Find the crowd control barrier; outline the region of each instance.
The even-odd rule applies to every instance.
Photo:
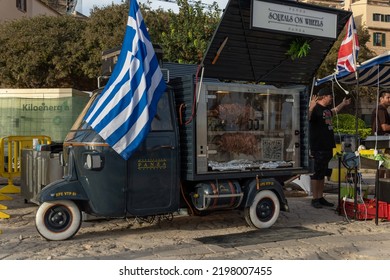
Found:
[[[13,181],[15,177],[20,177],[21,173],[21,161],[22,149],[33,149],[33,143],[33,142],[37,141],[34,145],[36,144],[40,145],[51,144],[51,139],[49,136],[39,135],[32,136],[8,136],[0,138],[0,176],[8,179],[8,185],[0,189],[0,194],[20,193],[20,188],[14,185]]]
[[[0,201],[5,200],[12,200],[12,198],[8,196],[4,195],[1,192],[0,194]],[[6,213],[0,211],[0,219],[6,219],[11,217]],[[0,210],[5,210],[9,208],[6,205],[0,204]],[[1,234],[1,229],[0,232]]]
[[[10,218],[10,215],[4,212],[2,212],[0,211],[0,219],[6,219]],[[7,206],[0,204],[0,210],[5,210],[8,209]],[[0,232],[1,234],[1,229]]]

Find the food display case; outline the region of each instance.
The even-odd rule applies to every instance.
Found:
[[[300,167],[300,138],[299,97],[304,87],[278,88],[272,86],[245,84],[203,83],[199,92],[196,124],[197,136],[196,142],[197,168],[198,174],[215,171],[263,169]]]

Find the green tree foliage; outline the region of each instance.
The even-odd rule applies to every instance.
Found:
[[[187,0],[178,0],[179,13],[175,13],[171,10],[167,11],[160,9],[155,10],[151,9],[150,2],[142,4],[140,6],[151,40],[153,44],[159,44],[163,50],[163,59],[166,61],[184,63],[197,63],[206,50],[207,46],[220,19],[220,11],[216,2],[205,10],[200,1],[190,5]],[[121,46],[126,27],[129,3],[118,5],[113,5],[102,8],[94,8],[84,32],[85,46],[90,51],[89,60],[85,63],[83,68],[85,73],[90,77],[96,77],[100,75],[101,59],[103,51]]]
[[[94,90],[97,84],[96,80],[101,71],[102,52],[121,45],[125,34],[129,4],[126,0],[126,3],[119,5],[111,5],[101,8],[94,7],[88,20],[76,19],[70,16],[56,17],[49,17],[43,16],[18,20],[0,24],[0,87],[24,88],[71,87],[83,90]],[[200,1],[190,5],[187,0],[178,0],[179,13],[159,9],[154,11],[150,7],[150,2],[141,5],[143,16],[153,43],[161,45],[164,51],[164,60],[173,62],[188,63],[197,63],[204,53],[220,18],[220,11],[216,2],[205,10]]]
[[[91,81],[84,73],[82,69],[83,63],[88,56],[87,49],[84,48],[82,34],[86,26],[86,22],[69,16],[59,17],[55,17],[40,16],[37,17],[8,22],[0,25],[0,82],[2,87],[25,88],[71,87],[85,89],[90,85]]]
[[[94,7],[92,11],[86,27],[81,35],[85,39],[84,48],[88,50],[89,54],[89,57],[83,65],[84,74],[91,78],[100,76],[101,68],[102,52],[116,47],[121,46],[125,34],[129,7],[128,4],[122,4],[120,5],[112,5],[101,8]]]
[[[352,135],[356,134],[356,120],[355,115],[347,114],[338,114],[333,117],[333,118],[332,122],[334,127],[335,133],[346,134]],[[365,123],[362,119],[358,118],[357,120],[358,130],[358,134],[361,139],[365,138],[371,134],[371,128],[367,128]]]
[[[37,17],[8,22],[0,24],[0,86],[5,87],[71,87],[86,90],[96,89],[96,80],[101,72],[102,51],[121,46],[126,27],[129,3],[119,5],[111,5],[101,8],[94,8],[89,19],[85,20],[76,19],[70,16],[56,17]],[[152,10],[149,2],[140,6],[153,44],[158,44],[163,48],[165,61],[184,63],[198,63],[202,58],[219,22],[221,13],[217,2],[205,8],[200,1],[191,3],[187,0],[177,0],[179,12],[159,10]],[[317,77],[323,77],[334,72],[339,46],[344,35],[344,31],[317,72]],[[367,31],[358,27],[360,45],[359,62],[366,60],[374,55],[365,45],[370,37]]]
[[[150,5],[150,0],[149,2],[139,5],[142,12],[145,23],[147,26],[151,41],[155,44],[161,44],[162,40],[161,37],[163,33],[169,31],[171,17],[171,13],[165,11],[160,8],[156,10],[153,10]]]
[[[183,63],[197,63],[200,61],[204,54],[220,19],[220,11],[217,3],[215,2],[205,10],[200,0],[193,5],[190,5],[187,0],[176,0],[179,7],[179,13],[175,14],[171,10],[168,14],[169,24],[169,29],[162,33],[160,41],[164,51],[164,59],[169,61]]]

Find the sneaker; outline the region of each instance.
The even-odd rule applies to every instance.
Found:
[[[335,206],[333,205],[335,204],[328,202],[324,197],[320,197],[322,198],[318,199],[319,203],[324,206],[331,207]]]
[[[311,204],[314,208],[318,208],[316,209],[322,208],[322,206],[320,202],[320,199],[312,199]]]

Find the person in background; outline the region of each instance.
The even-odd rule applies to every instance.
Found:
[[[335,145],[334,133],[332,123],[332,119],[333,115],[341,110],[345,106],[351,103],[351,99],[344,98],[343,100],[338,106],[331,108],[333,98],[331,90],[327,88],[323,88],[319,90],[317,95],[313,95],[310,101],[309,108],[309,117],[310,147],[311,155],[314,159],[314,173],[311,177],[311,189],[313,198],[311,202],[312,206],[316,208],[321,208],[324,206],[332,207],[335,205],[327,201],[323,196],[323,192],[325,184],[325,176],[330,176],[331,169],[328,168],[328,165],[333,156],[333,149]]]
[[[390,132],[390,117],[388,112],[387,109],[390,105],[390,90],[381,90],[379,94],[379,103],[377,107],[372,111],[371,122],[372,134],[375,135],[382,135],[389,134]]]
[[[377,107],[372,111],[371,120],[372,135],[378,135],[376,136],[386,135],[390,135],[390,116],[387,110],[390,105],[390,90],[386,89],[382,89],[379,94],[379,102]],[[387,177],[385,178],[390,178],[390,170],[379,170],[379,177],[382,178]],[[384,153],[388,154],[390,153],[390,149],[385,149]]]

